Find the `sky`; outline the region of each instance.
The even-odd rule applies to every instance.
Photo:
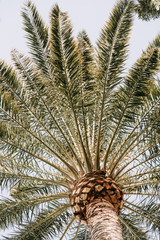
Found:
[[[101,29],[104,25],[109,16],[111,10],[117,1],[115,0],[52,0],[33,0],[40,14],[48,26],[49,24],[49,17],[52,7],[57,3],[63,11],[67,11],[73,24],[74,28],[74,35],[76,36],[78,32],[84,29],[86,30],[93,44],[96,45],[96,41],[98,38]],[[23,0],[0,0],[0,59],[5,59],[10,65],[11,61],[10,54],[11,50],[15,48],[21,52],[27,53],[26,41],[24,37],[24,33],[22,23],[21,13],[22,7],[25,1]],[[131,66],[135,60],[139,57],[141,53],[154,38],[160,31],[160,19],[153,21],[146,22],[135,18],[131,36],[130,55],[128,63],[128,66]]]

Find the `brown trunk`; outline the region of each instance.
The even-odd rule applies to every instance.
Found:
[[[119,215],[123,205],[123,193],[119,186],[116,183],[112,178],[108,177],[106,172],[101,170],[92,172],[87,174],[83,176],[76,182],[74,182],[71,190],[70,199],[72,210],[76,218],[86,224],[86,209],[89,204],[98,200],[99,201],[107,201],[111,203],[114,208],[117,215]]]
[[[91,234],[91,239],[94,240],[123,240],[121,227],[119,222],[117,213],[116,213],[115,209],[111,203],[106,201],[105,201],[98,200],[91,203],[86,206],[86,212],[87,224],[90,230]]]

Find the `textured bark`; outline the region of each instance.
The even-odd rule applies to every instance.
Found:
[[[121,227],[119,222],[117,212],[116,214],[115,209],[111,203],[106,201],[99,201],[97,200],[87,205],[86,210],[87,223],[91,233],[91,239],[94,240],[123,240],[122,232]]]
[[[123,205],[123,192],[113,179],[109,177],[105,171],[99,170],[84,175],[76,182],[74,182],[70,196],[70,201],[73,213],[77,219],[81,221],[86,224],[86,211],[87,205],[98,200],[99,201],[107,201],[111,203],[115,210],[118,216],[118,213],[119,215]]]

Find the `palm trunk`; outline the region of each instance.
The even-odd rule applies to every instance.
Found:
[[[91,235],[91,239],[94,240],[123,240],[122,232],[120,224],[118,218],[118,216],[113,206],[110,202],[104,201],[98,200],[100,201],[95,201],[87,205],[86,214],[87,219],[87,223],[90,229]]]

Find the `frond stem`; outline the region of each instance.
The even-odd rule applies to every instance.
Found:
[[[73,101],[70,91],[69,86],[70,78],[67,68],[66,63],[66,59],[64,55],[64,51],[63,40],[61,36],[61,22],[60,20],[61,16],[59,12],[59,31],[60,35],[59,33],[60,43],[61,53],[63,64],[64,71],[66,80],[67,80],[67,86],[69,94],[69,99],[71,104],[71,108],[73,113],[74,118],[76,127],[77,129],[78,134],[82,149],[83,153],[87,168],[88,168],[88,171],[91,171],[92,170],[91,165],[86,153],[82,139],[82,137],[80,131],[80,126],[79,126],[77,117],[73,103]],[[81,166],[81,170],[82,170],[82,166]],[[81,165],[82,165],[83,164],[79,164]]]
[[[117,37],[121,24],[128,7],[128,5],[130,1],[128,1],[128,3],[124,10],[124,11],[117,25],[115,34],[114,34],[110,51],[107,64],[105,65],[107,66],[104,78],[104,85],[102,97],[102,103],[100,116],[99,123],[98,132],[97,145],[96,152],[95,163],[95,167],[98,171],[100,168],[100,161],[99,157],[100,151],[100,139],[102,123],[104,108],[105,103],[106,87],[108,76],[108,74],[112,58],[112,56]]]
[[[137,234],[135,232],[129,225],[128,223],[127,225],[127,223],[123,218],[119,216],[120,222],[122,222],[128,229],[131,233],[131,234],[135,235],[133,236],[135,237],[139,240],[141,240]]]
[[[128,189],[140,186],[147,185],[145,184],[149,185],[154,184],[159,184],[159,181],[157,180],[153,181],[149,180],[147,181],[138,182],[127,184],[129,185],[125,184],[127,185],[124,184],[122,187],[122,189]]]
[[[139,211],[143,211],[144,213],[144,217],[145,215],[147,219],[153,222],[157,225],[160,226],[160,224],[158,224],[159,220],[159,219],[154,216],[154,219],[153,219],[147,216],[151,214],[149,212],[144,210],[145,209],[142,209],[136,205],[131,203],[132,202],[129,202],[125,200],[124,202],[125,202],[130,205],[139,210]],[[158,221],[155,221],[156,220]]]
[[[75,217],[72,217],[71,221],[70,221],[62,235],[60,239],[61,240],[62,240],[65,235],[74,221],[75,221]]]
[[[120,179],[119,181],[115,181],[118,182],[122,182],[127,179],[130,178],[128,179],[132,178],[139,177],[149,174],[152,174],[160,172],[160,169],[156,169],[157,167],[156,168],[151,171],[151,170],[146,172],[138,173],[140,174],[130,175],[128,176]]]
[[[146,149],[145,149],[141,152],[136,157],[131,159],[132,160],[128,162],[121,168],[115,173],[115,179],[117,180],[121,177],[128,172],[133,169],[137,167],[138,166],[139,166],[144,163],[145,163],[150,160],[154,159],[154,158],[159,156],[160,154],[157,155],[156,153],[155,155],[151,157],[146,159],[138,164],[128,169],[123,173],[119,176],[120,173],[128,166],[140,156],[152,147],[153,147],[156,145],[154,144],[150,146]],[[118,177],[118,179],[116,178]]]
[[[72,180],[73,180],[73,179],[68,172],[67,174],[66,171],[62,169],[58,166],[56,165],[52,162],[52,163],[48,161],[48,160],[41,157],[37,155],[36,155],[29,151],[20,147],[20,146],[8,141],[1,138],[0,139],[1,141],[6,143],[14,147],[15,147],[20,150],[26,153],[27,153],[35,158],[36,158],[42,161],[43,162],[44,162],[49,165],[53,167],[63,174],[65,175]]]
[[[33,84],[36,90],[38,97],[40,98],[48,112],[52,118],[60,132],[66,141],[68,145],[73,153],[82,171],[82,169],[81,162],[73,149],[65,135],[63,131],[59,125],[57,121],[48,107],[46,103],[41,95],[41,94],[37,88],[37,87],[28,74],[21,62],[18,59],[19,63],[23,69],[23,70],[32,84]]]
[[[57,141],[57,140],[52,134],[45,126],[43,122],[41,122],[41,121],[32,110],[26,103],[17,93],[11,85],[6,81],[5,81],[7,85],[11,88],[12,92],[17,96],[24,105],[34,117],[36,119],[37,123],[41,125],[46,132],[50,135],[53,140],[60,148],[61,149],[62,149],[65,154],[65,156],[68,156],[70,160],[71,157],[68,154],[66,150],[64,148],[62,144],[59,144],[61,143]],[[72,164],[72,167],[74,170],[76,176],[78,173],[74,166],[76,166]]]

